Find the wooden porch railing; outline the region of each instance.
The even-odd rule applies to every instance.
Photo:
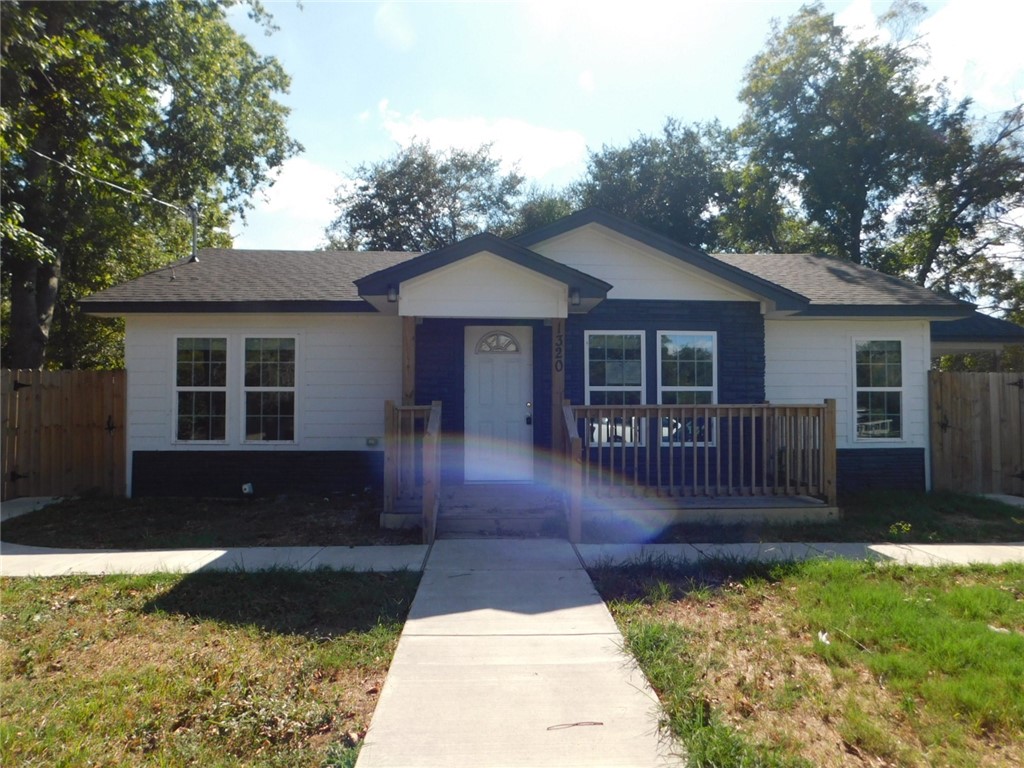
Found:
[[[441,425],[441,401],[433,401],[427,423],[423,444],[423,494],[422,521],[423,543],[432,544],[435,538],[438,513],[441,495],[441,456],[440,447]]]
[[[429,543],[433,541],[440,494],[440,469],[441,401],[435,401],[429,406],[400,406],[389,400],[385,402],[385,447],[383,512],[391,513],[404,503],[421,505],[424,542]]]
[[[564,411],[566,425],[570,531],[583,494],[602,496],[716,497],[729,496],[816,496],[836,505],[835,400],[828,400],[819,405],[649,405],[623,406],[571,405],[566,401]]]
[[[565,471],[564,484],[567,494],[567,525],[569,541],[575,543],[582,542],[582,501],[583,479],[583,441],[578,430],[578,421],[570,404],[567,399],[562,406],[566,432],[565,447]]]

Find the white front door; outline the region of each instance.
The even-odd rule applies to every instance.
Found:
[[[530,482],[533,478],[532,326],[466,326],[465,331],[465,482]]]

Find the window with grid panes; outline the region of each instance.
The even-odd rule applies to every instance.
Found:
[[[227,390],[227,338],[183,337],[176,340],[175,398],[176,415],[175,439],[181,441],[222,441],[226,439]]]
[[[702,405],[716,402],[717,373],[716,334],[711,332],[661,331],[658,336],[659,403],[667,405]],[[664,444],[692,444],[698,442],[713,441],[714,436],[707,433],[707,425],[703,417],[681,419],[664,419],[661,428],[661,439]]]
[[[900,340],[857,340],[855,346],[856,438],[861,439],[902,439],[902,350]]]
[[[295,440],[295,391],[296,339],[284,337],[246,338],[244,342],[244,420],[246,441],[263,441],[290,442]]]

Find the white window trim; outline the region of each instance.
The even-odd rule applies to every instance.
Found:
[[[589,356],[590,342],[591,337],[597,335],[632,335],[640,337],[641,345],[641,382],[639,386],[601,386],[592,388],[602,391],[616,391],[631,392],[640,389],[640,404],[646,404],[646,332],[642,330],[631,329],[621,330],[589,330],[585,331],[584,367],[585,381],[585,404],[591,404],[590,364]]]
[[[594,329],[585,331],[584,359],[585,401],[587,405],[591,405],[590,364],[589,354],[590,344],[590,338],[595,335],[631,335],[640,337],[640,347],[641,381],[639,386],[601,386],[593,388],[602,391],[618,391],[627,392],[640,391],[640,405],[647,405],[646,331],[635,329],[613,330]],[[640,419],[639,425],[634,425],[632,434],[640,436],[640,440],[636,442],[631,441],[626,443],[627,446],[645,447],[647,443],[647,419]],[[607,448],[616,443],[610,443],[606,440],[602,441],[592,442],[592,435],[588,432],[586,439],[587,447],[599,445]],[[592,428],[596,427],[599,434],[602,429],[600,425],[594,424]],[[616,408],[616,405],[599,406],[600,407]],[[607,426],[605,430],[610,431],[613,427]]]
[[[905,390],[906,386],[906,370],[905,350],[907,343],[905,339],[898,337],[870,336],[852,337],[851,351],[852,357],[851,377],[852,381],[851,416],[851,434],[855,443],[869,444],[896,443],[907,443],[906,404]],[[898,342],[900,346],[901,387],[860,387],[857,383],[857,345],[865,342]],[[857,408],[858,396],[859,392],[899,392],[900,396],[901,420],[901,437],[863,437],[858,434]]]
[[[663,405],[663,392],[699,392],[710,391],[712,395],[712,404],[718,404],[718,376],[719,368],[718,345],[718,333],[714,331],[674,330],[658,330],[657,334],[656,351],[657,357],[658,403]],[[669,387],[663,386],[661,378],[662,368],[662,359],[661,336],[668,334],[686,335],[697,336],[711,336],[713,345],[713,382],[711,387]]]
[[[171,364],[170,368],[171,384],[171,443],[175,445],[191,446],[228,445],[231,432],[231,404],[232,370],[231,352],[232,342],[230,334],[213,331],[207,332],[201,331],[173,335],[171,345]],[[179,387],[177,383],[177,361],[178,342],[183,339],[223,339],[225,343],[225,363],[227,367],[224,387]],[[179,411],[178,413],[179,392],[196,392],[221,391],[225,392],[225,438],[215,440],[191,440],[178,438]]]
[[[246,332],[241,335],[238,345],[238,373],[237,380],[239,427],[239,440],[242,445],[252,446],[297,445],[300,441],[300,379],[302,346],[299,333],[266,332]],[[245,383],[245,356],[246,342],[251,339],[291,339],[295,342],[294,383],[292,387],[248,387]],[[251,440],[247,438],[246,411],[246,395],[250,392],[289,392],[293,393],[294,410],[293,419],[293,438],[289,440]]]
[[[712,401],[709,405],[718,404],[718,374],[719,370],[718,337],[717,331],[684,330],[658,330],[656,340],[657,370],[657,380],[658,386],[657,397],[659,405],[664,405],[663,392],[711,392]],[[662,385],[662,355],[661,336],[670,334],[700,336],[712,336],[713,374],[713,382],[711,387],[667,387]],[[663,447],[674,445],[686,447],[717,447],[717,420],[712,417],[708,426],[711,431],[711,439],[706,442],[702,441],[672,441],[662,436],[660,442]],[[700,407],[700,404],[695,406],[681,406],[682,407]],[[661,429],[659,425],[659,434]]]

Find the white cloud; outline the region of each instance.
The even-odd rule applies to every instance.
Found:
[[[1021,52],[1021,31],[1024,27],[1024,3],[1008,3],[1001,0],[951,0],[921,24],[920,30],[931,49],[931,63],[927,71],[928,79],[937,80],[947,76],[954,97],[970,96],[982,112],[1003,111],[1024,100],[1024,57]]]
[[[324,239],[324,229],[337,213],[331,201],[343,179],[338,173],[297,156],[286,161],[278,172],[275,184],[257,196],[249,218],[251,223],[235,234],[235,248],[267,248],[308,249],[317,247]]]
[[[879,28],[876,14],[872,8],[871,0],[854,0],[846,8],[839,11],[835,14],[835,22],[843,27],[850,38],[857,41],[866,40],[877,36],[887,40],[888,36],[885,30]]]
[[[377,36],[386,43],[394,48],[404,51],[410,50],[416,42],[416,32],[406,11],[401,4],[394,2],[386,2],[381,4],[374,15],[374,30]]]
[[[418,112],[404,114],[390,107],[389,103],[385,98],[378,105],[382,125],[391,138],[403,146],[408,146],[413,140],[428,141],[436,148],[453,147],[472,150],[486,143],[492,144],[492,155],[501,159],[505,170],[515,167],[529,179],[548,184],[563,183],[581,173],[586,157],[586,139],[580,132],[571,130],[560,130],[532,124],[517,118],[486,118],[477,116],[458,118],[425,118]]]

